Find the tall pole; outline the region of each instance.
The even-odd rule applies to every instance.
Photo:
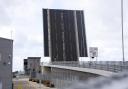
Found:
[[[11,35],[11,39],[13,39],[13,30],[10,31]]]
[[[125,62],[124,51],[124,33],[123,20],[123,0],[121,0],[121,20],[122,32],[122,52],[123,60],[123,64]]]

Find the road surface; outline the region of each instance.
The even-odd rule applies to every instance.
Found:
[[[14,85],[14,89],[55,89],[57,88],[53,88],[45,87],[45,86],[41,84],[42,85],[35,83],[37,82],[31,82],[27,80],[29,79],[14,79],[13,81]]]

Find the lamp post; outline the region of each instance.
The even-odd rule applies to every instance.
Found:
[[[124,27],[123,22],[123,0],[121,0],[121,22],[122,34],[122,52],[123,60],[123,64],[125,62],[124,51],[124,29],[123,25]]]

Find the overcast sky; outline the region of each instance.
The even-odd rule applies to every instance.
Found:
[[[43,57],[43,33],[42,12],[42,8],[66,9],[77,9],[84,10],[85,18],[85,22],[87,39],[87,43],[88,47],[92,46],[93,47],[98,47],[99,51],[99,55],[98,60],[122,60],[121,39],[121,20],[120,15],[121,17],[120,10],[120,0],[0,0],[0,37],[11,38],[13,38],[14,42],[14,50],[13,67],[13,71],[16,70],[23,70],[23,59],[28,57],[29,56],[38,56],[42,57],[42,61],[44,61],[48,59]],[[124,28],[125,48],[125,57],[127,61],[128,55],[127,56],[128,51],[128,22],[128,11],[127,13],[128,7],[128,0],[124,0]],[[83,60],[87,60],[86,58],[82,58]],[[12,35],[11,37],[11,33],[12,31]]]

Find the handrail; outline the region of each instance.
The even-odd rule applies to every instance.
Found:
[[[125,63],[121,61],[90,61],[92,62],[88,61],[78,61],[80,62],[76,61],[65,61],[61,62],[54,62],[44,63],[46,62],[42,63],[41,64],[41,65],[45,65],[45,64],[49,65],[53,65],[68,66],[74,67],[87,68],[97,69],[104,70],[113,72],[117,72],[126,71],[128,70],[128,62],[126,61]]]

